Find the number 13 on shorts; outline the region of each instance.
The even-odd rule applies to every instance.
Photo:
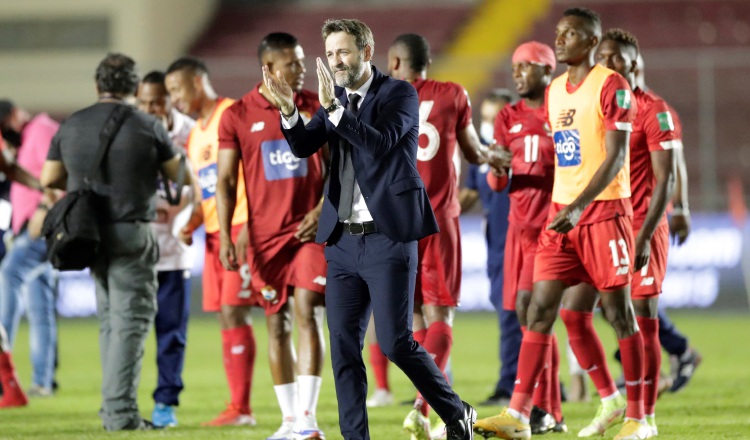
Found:
[[[628,273],[630,269],[630,262],[628,249],[626,240],[622,238],[615,240],[616,239],[609,240],[609,245],[612,255],[613,266],[617,268],[617,275],[624,275]]]

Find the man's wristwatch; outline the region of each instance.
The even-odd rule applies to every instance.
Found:
[[[324,109],[326,113],[330,115],[331,113],[337,109],[342,107],[341,103],[338,99],[334,99],[331,105],[327,107]]]
[[[288,120],[289,119],[292,117],[297,109],[296,105],[295,105],[292,112],[289,114],[288,115],[286,114],[281,110],[279,110],[279,111],[284,118]]]

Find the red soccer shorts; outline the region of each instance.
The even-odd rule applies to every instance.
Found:
[[[644,299],[661,294],[663,281],[666,273],[669,242],[669,228],[667,223],[664,222],[658,225],[650,242],[651,248],[649,263],[640,270],[633,274],[631,294],[631,298],[636,299]],[[635,231],[636,236],[639,231]]]
[[[324,294],[326,281],[327,264],[324,253],[324,246],[313,242],[302,243],[292,236],[285,240],[279,241],[280,245],[275,246],[258,253],[254,256],[254,263],[252,271],[252,283],[255,290],[261,293],[263,305],[267,316],[277,313],[287,301],[294,288],[301,288]]]
[[[238,271],[229,271],[224,268],[219,257],[220,245],[219,232],[206,234],[205,260],[202,280],[203,296],[203,309],[207,312],[219,312],[222,305],[237,306],[259,306],[263,304],[254,292],[251,283],[249,266],[245,265]],[[232,227],[232,235],[234,240],[245,225]]]
[[[504,262],[503,309],[508,310],[516,310],[517,291],[532,291],[534,276],[534,264],[541,228],[530,228],[510,223],[508,230],[506,241]]]
[[[459,220],[454,218],[438,221],[440,232],[419,240],[418,245],[418,257],[419,261],[415,292],[415,302],[427,305],[456,307],[460,300],[461,270],[461,250]]]
[[[559,280],[571,286],[583,282],[593,285],[600,291],[611,291],[629,285],[632,279],[632,265],[634,249],[634,241],[632,227],[632,218],[628,216],[619,216],[605,221],[577,226],[566,234],[562,234],[549,230],[543,230],[540,236],[534,268],[534,282],[553,280]]]

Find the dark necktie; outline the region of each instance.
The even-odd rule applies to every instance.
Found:
[[[343,222],[351,216],[355,181],[355,177],[351,154],[351,145],[343,136],[340,141],[340,146],[341,164],[339,170],[339,178],[341,188],[338,209],[338,219]],[[347,109],[356,115],[358,111],[357,104],[361,97],[359,94],[353,93],[348,95],[348,102]]]

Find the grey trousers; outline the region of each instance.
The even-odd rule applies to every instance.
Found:
[[[92,269],[92,275],[96,285],[97,313],[100,324],[99,342],[102,371],[102,401],[100,415],[105,429],[111,431],[137,428],[142,423],[137,404],[137,393],[144,350],[144,341],[156,315],[156,303],[157,281],[155,267],[158,257],[158,247],[150,225],[146,223],[117,223],[103,226],[102,231],[102,251],[98,262]]]

